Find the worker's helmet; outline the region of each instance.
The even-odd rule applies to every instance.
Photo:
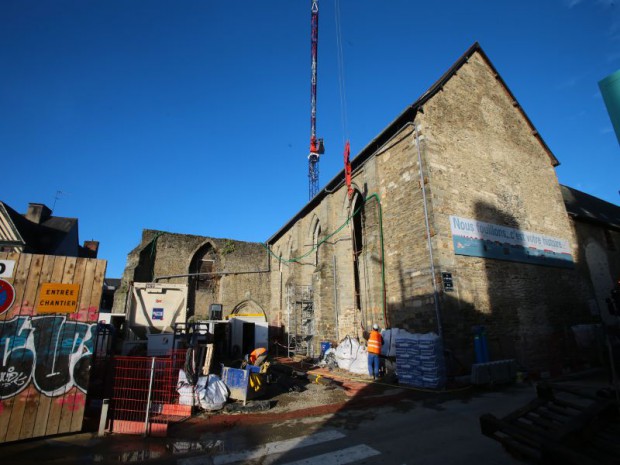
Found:
[[[375,330],[379,330],[379,328],[378,324],[374,323],[376,324],[373,324],[372,329]]]

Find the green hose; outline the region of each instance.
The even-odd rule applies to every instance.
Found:
[[[389,322],[387,317],[386,306],[385,276],[385,263],[384,240],[383,232],[382,215],[382,207],[380,199],[377,193],[374,193],[365,199],[365,203],[371,198],[375,198],[378,204],[379,208],[379,218],[380,234],[381,256],[382,283],[382,309],[386,328],[389,327]]]

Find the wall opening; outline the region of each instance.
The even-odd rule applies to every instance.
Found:
[[[321,228],[320,223],[317,219],[313,232],[313,237],[312,239],[314,250],[313,256],[314,260],[314,264],[315,268],[319,266],[320,261],[319,250],[320,249],[318,245],[320,240]]]
[[[609,264],[604,247],[595,241],[590,241],[587,245],[585,249],[586,262],[590,273],[590,277],[601,316],[605,321],[612,320],[607,311],[606,299],[609,297],[614,285],[614,282],[610,272]]]
[[[213,273],[216,273],[217,269],[216,263],[217,259],[217,254],[212,245],[208,243],[201,247],[194,256],[191,267],[190,273],[199,273],[200,275],[196,276],[194,282],[194,287],[196,290],[200,290],[213,292],[217,285],[217,281]]]
[[[217,276],[219,261],[217,252],[211,243],[207,243],[200,247],[192,258],[189,269],[190,276],[188,290],[188,305],[190,314],[206,318],[208,314],[209,305],[218,301],[220,276]]]
[[[353,206],[353,229],[352,233],[353,247],[353,262],[355,294],[355,307],[362,311],[362,284],[363,280],[362,276],[363,264],[364,238],[365,210],[363,196],[357,192]]]
[[[242,357],[258,347],[268,348],[269,342],[269,327],[266,315],[264,311],[255,301],[250,300],[246,300],[235,306],[229,317],[231,330],[231,354],[235,357]]]
[[[606,229],[603,230],[604,233],[605,241],[607,248],[607,250],[612,251],[616,251],[616,249],[610,230]]]

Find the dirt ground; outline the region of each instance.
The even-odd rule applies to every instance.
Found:
[[[336,404],[347,401],[349,397],[343,389],[325,386],[317,384],[307,384],[303,392],[284,392],[276,393],[270,400],[272,401],[270,410],[272,413],[285,412],[293,409],[297,410],[324,405]]]
[[[241,401],[228,401],[235,404],[224,409],[221,414],[235,414],[267,412],[272,413],[281,413],[343,403],[348,401],[354,397],[360,389],[365,389],[372,378],[362,375],[356,375],[344,370],[319,368],[315,366],[289,363],[294,369],[309,373],[307,377],[288,376],[282,373],[272,372],[271,382],[267,384],[265,391],[254,399],[247,402],[247,408],[240,407]]]

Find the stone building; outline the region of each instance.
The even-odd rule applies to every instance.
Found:
[[[152,280],[160,276],[185,275],[166,279],[188,282],[193,290],[190,312],[203,315],[206,303],[216,300],[223,303],[226,315],[245,305],[261,310],[273,327],[284,327],[298,350],[317,355],[320,340],[337,342],[347,335],[360,337],[372,323],[419,332],[436,332],[443,336],[445,347],[464,368],[474,361],[472,327],[485,325],[492,359],[515,358],[526,368],[536,371],[558,371],[573,363],[571,326],[596,321],[595,292],[579,241],[586,232],[569,217],[554,169],[559,163],[477,42],[426,92],[352,159],[352,183],[347,186],[343,170],[267,241],[268,251],[260,244],[145,231],[141,245],[130,254],[123,282]],[[202,269],[214,273],[203,283],[188,275]],[[618,254],[608,263],[610,275],[618,272]],[[617,223],[609,240],[618,245]],[[122,308],[123,293],[117,293],[116,309]]]
[[[79,245],[78,232],[78,219],[53,216],[50,208],[40,203],[29,203],[26,214],[20,214],[4,202],[0,202],[0,252],[11,252],[87,258],[97,258],[99,241],[85,241],[83,245]]]
[[[162,282],[174,284],[188,284],[188,316],[198,320],[209,319],[209,309],[211,304],[221,304],[228,314],[246,310],[267,315],[269,299],[270,277],[268,251],[262,244],[149,230],[144,230],[140,245],[130,252],[119,291],[115,292],[113,313],[124,313],[128,287],[133,282]]]
[[[562,192],[567,210],[572,223],[578,246],[577,269],[585,282],[591,282],[593,293],[589,304],[593,313],[600,314],[603,320],[609,324],[613,322],[614,318],[610,313],[607,301],[614,286],[620,282],[620,207],[607,202],[567,186],[561,186]]]

